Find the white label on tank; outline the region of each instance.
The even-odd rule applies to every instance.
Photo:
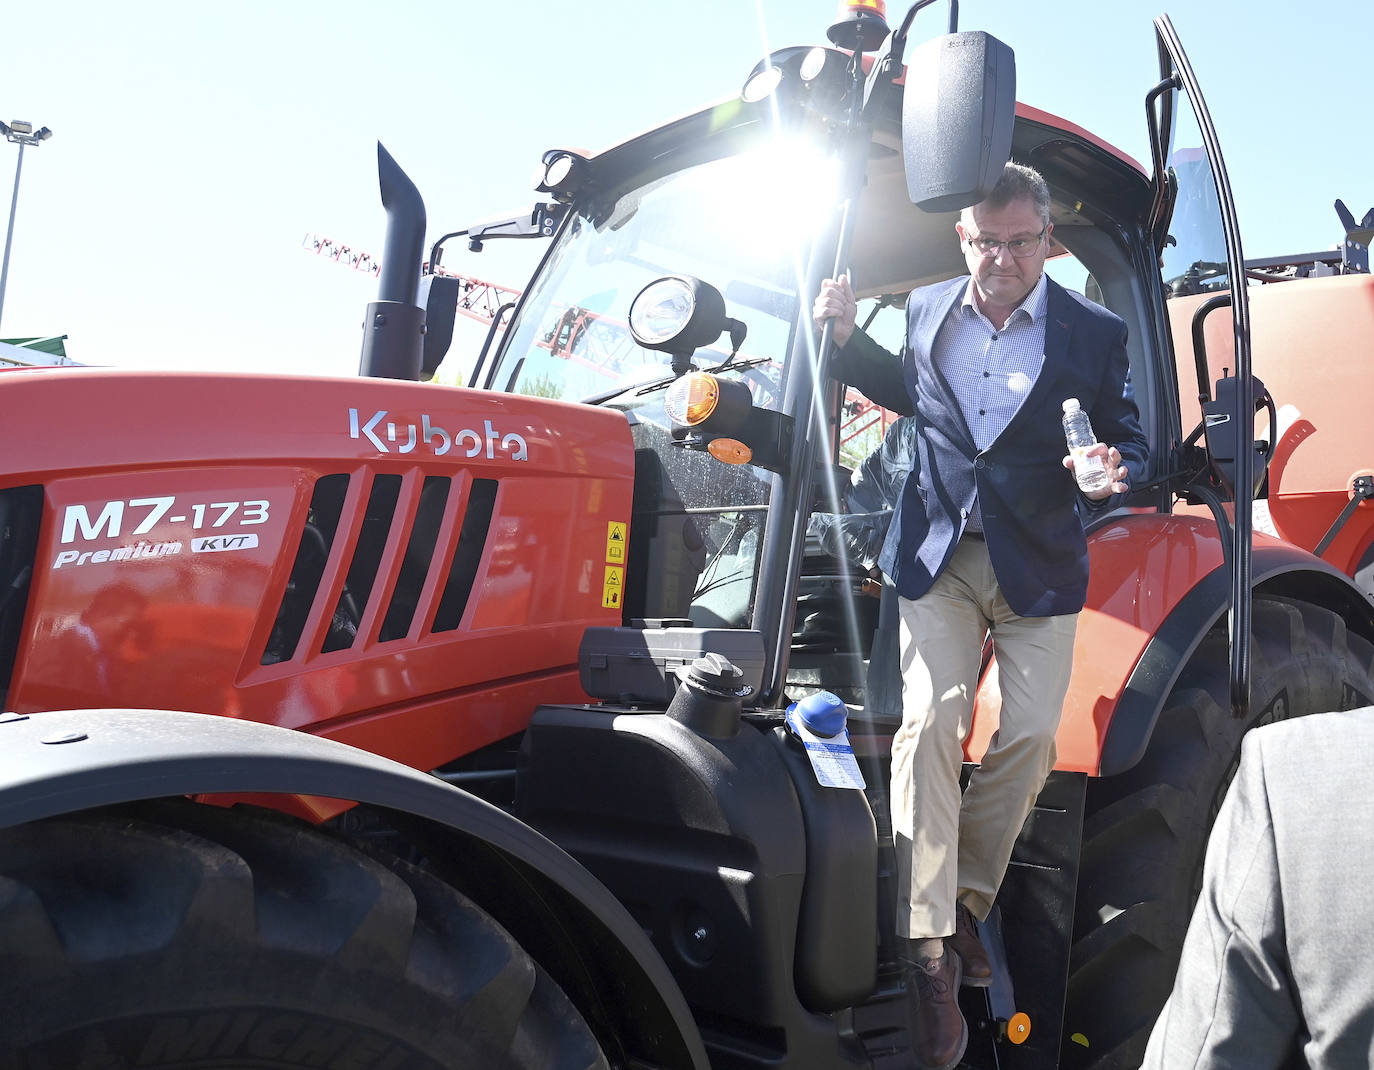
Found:
[[[806,751],[818,781],[822,786],[838,788],[864,789],[865,782],[851,747],[846,739],[844,743],[809,741],[805,742]]]

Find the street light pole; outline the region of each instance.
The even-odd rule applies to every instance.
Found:
[[[15,120],[8,124],[0,122],[0,131],[9,142],[17,144],[19,148],[3,259],[0,263],[0,317],[2,315],[17,204],[17,199],[22,167],[23,154],[26,146],[38,144],[52,136],[51,130],[44,126],[35,132],[31,123]]]

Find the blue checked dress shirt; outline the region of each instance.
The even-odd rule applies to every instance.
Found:
[[[1009,423],[1029,393],[1043,366],[1047,299],[1047,284],[1043,274],[1000,331],[977,309],[971,278],[961,303],[952,310],[932,348],[932,365],[948,382],[979,452],[988,448]],[[977,532],[982,528],[980,509],[976,501],[966,527]]]

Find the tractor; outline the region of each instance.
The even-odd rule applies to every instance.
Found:
[[[356,379],[69,369],[0,370],[9,457],[0,475],[0,1063],[23,1068],[246,1067],[414,1070],[448,1067],[859,1070],[907,1065],[904,1000],[891,934],[893,868],[884,770],[896,715],[868,695],[883,628],[881,583],[816,534],[815,516],[840,516],[855,457],[839,449],[851,391],[829,374],[833,341],[810,322],[820,280],[854,267],[871,332],[881,338],[906,291],[963,273],[952,224],[1013,158],[1038,168],[1053,192],[1054,275],[1124,318],[1136,395],[1152,449],[1147,479],[1088,529],[1092,576],[1052,773],[1023,831],[985,939],[997,969],[992,988],[966,993],[970,1067],[1134,1067],[1172,981],[1210,827],[1250,726],[1374,702],[1374,605],[1354,577],[1369,553],[1343,521],[1336,563],[1283,514],[1284,491],[1304,487],[1283,391],[1250,367],[1263,305],[1320,293],[1326,320],[1370,297],[1368,275],[1266,286],[1253,302],[1218,137],[1172,22],[1158,18],[1159,81],[1141,87],[1152,155],[1146,167],[1068,121],[1015,101],[1015,57],[990,33],[957,29],[907,48],[920,0],[891,28],[880,0],[857,0],[828,30],[828,44],[772,52],[729,98],[596,154],[550,149],[530,216],[427,239],[423,199],[393,159],[378,152],[388,238]],[[421,382],[445,355],[458,294],[440,270],[443,242],[463,234],[472,246],[510,235],[549,243],[500,338],[490,332],[471,389]],[[976,764],[998,722],[996,660],[989,651],[965,758]],[[1298,336],[1264,352],[1303,360]]]

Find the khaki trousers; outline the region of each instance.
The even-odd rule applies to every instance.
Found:
[[[900,656],[903,685],[903,722],[892,744],[891,804],[897,867],[897,935],[913,939],[952,935],[956,899],[982,921],[990,910],[1006,870],[1014,843],[1056,759],[1055,738],[1069,681],[1077,614],[1049,617],[1021,617],[1012,612],[999,590],[984,541],[964,536],[949,563],[928,592],[918,600],[900,599]],[[970,731],[984,640],[992,634],[1002,699],[1000,725],[961,799],[962,742]]]

